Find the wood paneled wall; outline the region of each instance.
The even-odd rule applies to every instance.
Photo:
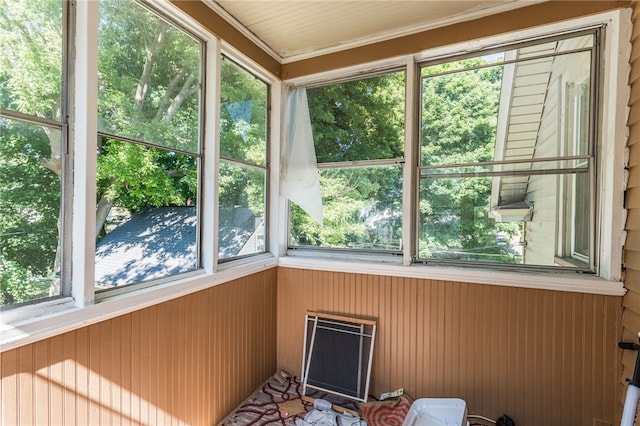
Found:
[[[623,339],[631,341],[637,341],[640,330],[640,2],[634,0],[632,17],[633,23],[631,65],[630,83],[631,93],[629,102],[630,110],[628,123],[629,129],[628,147],[629,151],[629,176],[626,200],[626,206],[628,213],[626,226],[627,236],[624,252],[624,263],[626,268],[625,285],[628,293],[624,296],[623,327]],[[635,363],[635,354],[627,351],[623,355],[623,372],[620,379],[623,384],[625,379],[632,376]],[[624,402],[624,392],[620,392],[620,402]],[[619,387],[624,391],[626,386]]]
[[[621,298],[617,297],[461,283],[282,268],[278,271],[278,366],[296,375],[300,374],[305,310],[315,310],[378,319],[378,332],[375,345],[370,393],[375,394],[403,387],[411,397],[460,397],[466,400],[469,412],[495,418],[506,412],[521,426],[560,425],[567,426],[602,425],[613,424],[619,414],[616,393],[620,371],[616,341],[621,325]]]
[[[2,425],[52,425],[177,424],[208,425],[217,423],[275,371],[276,365],[276,268],[86,327],[1,354],[0,365],[2,378],[0,415]]]

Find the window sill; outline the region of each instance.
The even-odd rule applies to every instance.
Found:
[[[612,296],[623,296],[626,292],[623,283],[619,281],[611,281],[585,274],[557,272],[517,272],[499,271],[477,268],[412,265],[408,266],[391,263],[370,262],[362,261],[343,261],[335,259],[285,256],[280,258],[277,266],[290,268],[364,274],[461,282],[480,284],[548,290],[563,291]]]
[[[74,306],[71,298],[59,299],[55,301],[31,305],[0,313],[0,353],[31,343],[106,320],[218,285],[276,267],[278,263],[277,258],[270,256],[261,256],[251,262],[247,261],[236,267],[230,267],[212,274],[203,273],[167,283],[136,289],[115,295],[105,294],[94,304],[83,307]]]

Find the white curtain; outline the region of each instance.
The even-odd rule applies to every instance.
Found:
[[[322,226],[323,222],[323,215],[319,176],[309,113],[306,90],[301,88],[290,91],[287,104],[285,127],[287,134],[285,144],[281,182],[281,191],[284,197],[297,204]]]

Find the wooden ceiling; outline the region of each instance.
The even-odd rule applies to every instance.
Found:
[[[240,30],[258,43],[281,63],[291,62],[393,38],[522,7],[541,2],[540,0],[483,0],[479,1],[401,0],[205,0],[206,4],[224,17]]]

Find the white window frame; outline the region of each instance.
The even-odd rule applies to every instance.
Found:
[[[226,59],[232,64],[241,70],[248,73],[258,80],[265,84],[267,93],[266,117],[267,123],[267,128],[265,150],[265,165],[260,165],[244,160],[232,158],[222,158],[219,152],[219,144],[216,144],[217,159],[216,182],[218,181],[220,162],[224,161],[228,163],[241,167],[264,171],[265,175],[264,202],[264,215],[263,220],[265,224],[264,244],[265,244],[263,251],[244,255],[239,255],[222,259],[219,259],[218,243],[219,234],[219,226],[216,227],[216,264],[222,264],[237,262],[257,256],[270,252],[270,232],[271,228],[270,224],[272,216],[269,207],[272,202],[270,199],[271,187],[271,160],[270,155],[272,144],[271,122],[274,86],[273,82],[273,78],[265,76],[262,72],[257,71],[255,65],[249,64],[245,61],[236,59],[242,57],[234,53],[233,49],[228,48],[221,51],[219,59],[221,63]],[[219,117],[220,111],[220,106],[216,106],[216,111],[216,125],[219,132],[220,119]],[[216,185],[216,201],[219,193],[219,187]],[[216,213],[216,224],[219,216]],[[217,81],[222,79],[216,78]]]
[[[496,36],[431,49],[409,57],[396,58],[293,79],[284,82],[290,88],[335,81],[406,63],[407,71],[406,123],[404,208],[403,217],[414,217],[414,205],[405,201],[411,199],[416,190],[416,165],[409,164],[416,157],[413,141],[417,138],[416,127],[418,89],[410,89],[410,82],[416,79],[416,64],[464,54],[470,55],[510,44],[517,40],[525,41],[601,25],[605,26],[605,36],[601,46],[601,65],[599,102],[600,112],[597,125],[597,134],[599,163],[596,173],[600,178],[597,195],[596,222],[597,227],[595,261],[597,268],[594,276],[561,271],[541,272],[499,271],[468,266],[462,267],[410,265],[416,235],[409,220],[405,220],[403,231],[403,264],[376,256],[353,258],[354,262],[341,261],[339,254],[326,253],[321,256],[299,250],[281,258],[279,264],[287,267],[411,277],[510,286],[614,295],[623,295],[625,291],[621,281],[625,214],[623,206],[627,129],[626,124],[627,112],[629,59],[630,55],[631,13],[627,8]]]
[[[577,209],[576,193],[577,179],[578,175],[563,175],[560,190],[563,194],[563,200],[559,200],[558,208],[565,210],[565,223],[558,223],[558,233],[559,237],[557,252],[557,261],[571,263],[572,259],[578,262],[586,263],[593,253],[593,237],[588,242],[589,257],[576,251],[576,217],[587,213],[586,220],[592,221],[594,211],[581,209]],[[562,105],[559,109],[559,120],[572,123],[565,127],[565,132],[561,137],[568,139],[565,145],[571,152],[566,155],[579,155],[580,136],[576,134],[580,128],[581,112],[584,106],[584,97],[580,94],[576,94],[575,89],[571,89],[567,86],[576,83],[561,81],[560,91],[562,98]],[[576,84],[581,85],[586,84],[582,82]]]
[[[582,101],[582,97],[570,96],[569,84],[576,83],[579,73],[590,89],[585,103],[581,101],[578,106],[587,106],[587,128],[582,128],[585,132],[588,153],[592,158],[581,162],[590,169],[583,173],[560,173],[555,175],[557,190],[556,208],[559,213],[554,228],[557,239],[551,248],[557,251],[549,260],[554,260],[552,264],[530,264],[488,263],[461,260],[420,258],[418,245],[414,249],[417,262],[467,267],[494,269],[531,270],[550,271],[566,269],[570,273],[575,271],[590,273],[593,263],[593,236],[594,222],[593,207],[598,201],[593,188],[595,184],[594,155],[591,145],[598,144],[598,139],[592,136],[598,111],[597,84],[602,62],[598,62],[602,32],[600,26],[591,25],[573,32],[566,30],[558,34],[524,40],[529,43],[525,47],[541,46],[553,41],[563,44],[581,36],[592,40],[582,53],[589,53],[591,66],[583,69],[571,67],[571,60],[562,59],[567,48],[559,48],[557,52],[550,55],[554,60],[552,75],[557,81],[551,84],[558,90],[557,126],[558,142],[555,153],[541,160],[552,161],[553,156],[560,157],[581,155],[577,152],[578,139],[575,134],[575,111],[573,117],[568,116],[570,106],[576,98]],[[587,211],[589,238],[587,256],[579,255],[573,251],[575,230],[575,184],[577,176],[589,176],[589,186],[591,194]],[[512,71],[506,73],[507,69],[513,70],[514,64],[506,64],[499,111],[496,146],[503,148],[508,125],[507,117],[512,94],[509,88],[513,83]],[[536,217],[533,206],[534,200],[529,208],[525,207],[503,211],[498,208],[490,208],[489,215],[498,219],[511,218],[524,222],[521,240],[528,241],[534,233],[529,226],[530,216]],[[506,52],[505,60],[515,60],[519,63],[527,64],[528,58],[517,60],[515,51],[522,47],[522,41],[517,41],[499,48]],[[498,204],[499,178],[493,177],[490,206],[494,206]],[[445,59],[442,63],[455,62],[470,56],[473,58],[482,57],[482,51],[466,53],[462,57],[453,56]],[[418,174],[420,181],[432,179],[437,180],[440,176],[436,175],[428,179],[421,174],[424,170],[434,167],[444,167],[440,164],[421,164]],[[453,73],[463,73],[477,68],[461,68]],[[525,259],[530,245],[525,244],[523,258]],[[426,63],[423,67],[427,70],[433,63]],[[527,175],[528,179],[536,178],[534,173]],[[501,154],[495,161],[503,160]],[[420,238],[418,229],[416,239]],[[455,164],[448,167],[456,168]]]
[[[202,104],[206,111],[204,115],[203,155],[201,167],[200,200],[201,211],[200,222],[200,270],[96,294],[94,286],[96,178],[98,129],[97,120],[98,1],[78,1],[72,15],[74,19],[71,31],[75,48],[69,55],[71,76],[68,94],[70,99],[69,142],[74,187],[68,210],[71,215],[69,238],[72,243],[65,254],[71,266],[71,292],[59,298],[14,307],[0,312],[0,352],[137,310],[275,267],[277,266],[277,243],[271,239],[266,253],[227,262],[218,268],[217,249],[217,175],[219,160],[219,121],[220,57],[224,53],[272,87],[272,104],[280,105],[281,99],[281,83],[267,71],[219,39],[168,0],[158,0],[148,4],[205,42],[206,62],[203,77],[205,89],[202,94]],[[280,140],[280,111],[274,108],[270,116],[270,140]],[[279,164],[278,148],[272,144],[268,153],[270,166]],[[277,197],[278,185],[277,177],[270,173],[268,190]],[[266,214],[273,218],[277,215],[277,204],[268,201]],[[278,223],[272,223],[267,231],[273,236]]]
[[[291,205],[288,201],[284,215],[287,219],[287,231],[285,245],[288,255],[295,255],[298,250],[301,254],[314,253],[320,256],[334,256],[336,252],[349,252],[349,257],[367,259],[373,257],[384,259],[404,253],[402,246],[404,239],[404,223],[402,231],[403,236],[400,249],[396,250],[354,249],[339,247],[291,246],[291,228],[290,221]],[[407,171],[406,156],[407,139],[406,135],[407,125],[407,115],[405,111],[405,123],[404,130],[405,134],[404,151],[404,156],[399,158],[390,158],[367,160],[359,160],[336,162],[318,162],[317,166],[318,170],[365,169],[370,169],[374,167],[386,167],[397,166],[402,167],[403,206],[405,202],[404,197]],[[289,87],[303,87],[309,89],[362,80],[388,74],[401,73],[405,74],[405,99],[410,87],[408,72],[404,64],[400,65],[397,64],[389,67],[383,66],[368,73],[359,73],[355,75],[347,75],[334,80],[316,82],[309,84],[303,84]],[[405,100],[405,108],[407,107]]]

